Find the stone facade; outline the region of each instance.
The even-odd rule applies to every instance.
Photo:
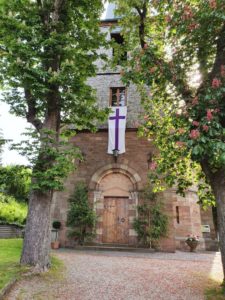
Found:
[[[95,77],[89,78],[88,83],[91,86],[96,90],[96,94],[98,101],[98,105],[102,108],[108,107],[110,98],[110,88],[117,87],[125,87],[124,83],[121,80],[120,70],[121,70],[120,66],[119,66],[112,70],[104,61],[98,60],[96,63],[98,70],[97,76]],[[139,93],[138,93],[135,85],[131,84],[126,88],[127,92],[127,107],[128,111],[127,118],[127,128],[137,128],[140,120],[140,115],[142,111],[141,103],[141,99]],[[111,37],[110,36],[110,28],[111,24],[106,23],[102,22],[101,29],[104,34],[106,34],[106,39],[110,41]],[[99,52],[105,55],[110,59],[112,58],[112,49],[100,49]],[[107,124],[101,124],[100,127],[103,128],[107,128]],[[114,32],[119,30],[116,27],[113,31]]]
[[[72,194],[77,183],[81,181],[85,182],[89,188],[89,196],[90,204],[96,212],[98,216],[98,220],[96,228],[97,237],[94,242],[100,244],[104,243],[105,222],[107,222],[105,211],[107,197],[110,197],[123,199],[127,206],[127,221],[126,244],[136,246],[138,245],[137,235],[133,228],[132,224],[134,219],[137,215],[137,205],[141,203],[140,193],[148,181],[149,163],[149,157],[155,150],[150,142],[143,138],[138,138],[137,133],[138,122],[140,118],[141,109],[140,98],[134,85],[130,85],[127,89],[127,106],[128,110],[127,119],[126,142],[126,152],[118,157],[116,163],[112,155],[107,154],[108,135],[106,123],[101,125],[98,133],[82,132],[71,139],[71,143],[76,147],[79,147],[85,160],[81,162],[76,162],[76,168],[73,173],[69,176],[65,182],[65,190],[54,195],[52,210],[52,218],[62,221],[62,230],[60,230],[60,242],[62,246],[71,246],[73,243],[68,239],[67,234],[66,222],[68,207],[68,198]],[[162,193],[162,197],[165,211],[169,219],[169,230],[166,238],[161,239],[160,244],[161,251],[174,251],[177,249],[187,249],[185,242],[186,236],[190,234],[200,235],[201,241],[199,249],[215,249],[215,243],[216,235],[211,211],[202,211],[197,203],[198,199],[195,190],[190,190],[184,198],[177,195],[175,190],[171,189]],[[96,91],[99,107],[109,107],[110,88],[115,87],[123,87],[124,85],[121,80],[119,69],[113,71],[108,67],[104,70],[103,63],[100,59],[97,63],[99,72],[97,76],[93,78],[89,78],[88,82]],[[107,34],[107,39],[110,39],[109,23],[103,21],[102,26],[102,31]],[[108,57],[112,56],[112,49],[100,49],[100,51],[105,53]],[[202,233],[202,225],[209,225],[210,232],[206,233]]]
[[[53,218],[61,221],[63,225],[62,230],[60,230],[60,241],[62,246],[72,246],[71,242],[67,237],[66,221],[68,208],[68,199],[74,190],[77,182],[83,181],[89,186],[89,195],[90,203],[99,217],[96,230],[97,234],[95,242],[101,244],[103,230],[102,217],[104,196],[127,196],[129,200],[129,245],[137,246],[137,235],[132,226],[133,219],[137,214],[136,207],[140,200],[139,197],[140,192],[147,182],[149,154],[155,151],[150,142],[143,138],[138,138],[136,130],[132,130],[127,130],[126,137],[126,153],[119,156],[117,162],[114,161],[114,156],[107,154],[108,134],[106,130],[101,130],[95,134],[84,132],[75,136],[71,141],[75,146],[80,148],[84,156],[84,161],[79,163],[77,169],[68,178],[65,183],[65,191],[56,193],[53,202]],[[201,241],[199,249],[205,249],[205,239],[206,239],[209,251],[215,249],[215,243],[212,242],[215,238],[215,232],[210,211],[206,212],[200,210],[200,206],[197,203],[197,196],[194,190],[187,193],[186,198],[181,197],[176,194],[175,190],[171,189],[162,193],[162,198],[164,202],[164,209],[169,218],[169,231],[167,237],[160,240],[160,248],[164,251],[175,251],[175,249],[188,249],[185,243],[186,236],[189,234],[195,234],[201,236]],[[211,232],[206,236],[202,232],[201,228],[202,224],[210,224]],[[179,210],[179,222],[177,218],[177,206]],[[110,181],[106,180],[111,177]]]
[[[121,75],[115,73],[108,75],[97,75],[96,77],[88,79],[88,83],[95,88],[99,106],[102,108],[109,106],[110,94],[110,88],[115,87],[124,87],[124,85],[121,81]],[[140,117],[142,111],[140,101],[140,97],[137,92],[135,85],[130,85],[127,89],[127,128],[137,128],[139,123]],[[101,124],[100,128],[107,128],[107,123]]]

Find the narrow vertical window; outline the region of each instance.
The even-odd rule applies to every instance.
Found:
[[[119,33],[111,33],[111,39],[115,41],[114,42],[122,47],[124,44],[124,40],[123,36]],[[121,52],[118,59],[118,63],[119,65],[121,61],[126,61],[127,59],[127,52],[123,49],[121,49]],[[113,55],[114,57],[116,53],[115,48],[117,47],[113,47],[112,52],[113,50]]]
[[[110,89],[110,98],[109,105],[112,106],[126,106],[126,91],[125,87],[115,87]]]
[[[178,225],[180,222],[179,210],[179,206],[176,206],[176,219]]]

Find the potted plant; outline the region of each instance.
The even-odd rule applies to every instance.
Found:
[[[193,235],[188,235],[186,241],[185,240],[186,244],[190,247],[190,252],[195,252],[196,249],[198,245],[199,241],[199,236]]]
[[[55,236],[54,237],[54,241],[51,242],[51,248],[54,249],[58,249],[60,245],[59,246],[58,235],[58,231],[60,230],[61,226],[61,222],[57,220],[55,220],[55,222],[54,220],[52,224],[53,230],[51,231],[53,231]]]

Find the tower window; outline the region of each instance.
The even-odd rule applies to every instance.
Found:
[[[126,106],[126,91],[125,87],[112,87],[114,88],[110,88],[110,100],[109,105],[112,106]]]
[[[123,46],[124,44],[124,40],[123,36],[119,33],[111,33],[111,39],[113,39],[116,44]],[[127,52],[123,50],[122,51],[120,54],[118,63],[120,61],[126,61],[127,59]],[[113,56],[115,56],[116,50],[115,52],[115,48],[113,48]]]
[[[180,222],[179,208],[179,206],[176,206],[176,219],[178,225]]]

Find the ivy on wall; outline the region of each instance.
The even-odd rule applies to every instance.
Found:
[[[138,213],[138,217],[134,219],[133,226],[134,230],[136,231],[138,235],[139,243],[143,246],[151,248],[159,248],[159,242],[160,238],[166,236],[168,229],[168,219],[167,215],[163,212],[163,204],[157,193],[154,193],[151,188],[152,187],[147,186],[144,190],[141,195],[142,203],[137,206]]]
[[[83,182],[79,182],[76,186],[74,192],[69,199],[69,210],[67,216],[67,226],[71,228],[68,233],[68,236],[78,242],[78,244],[83,245],[85,241],[90,240],[95,236],[94,229],[96,222],[97,217],[95,213],[89,204],[88,197],[88,188]]]

